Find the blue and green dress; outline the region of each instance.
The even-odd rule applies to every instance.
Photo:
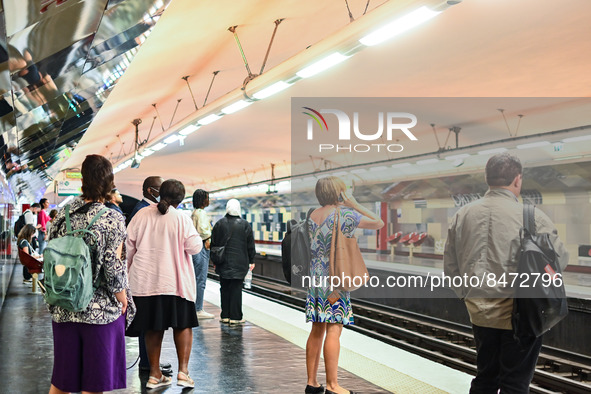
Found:
[[[320,225],[309,219],[309,229],[311,244],[311,259],[310,270],[313,285],[308,290],[306,302],[306,322],[315,322],[338,323],[345,325],[353,324],[353,314],[350,299],[350,293],[346,291],[338,291],[338,299],[332,306],[328,299],[331,294],[329,279],[326,283],[318,278],[329,277],[329,256],[335,217],[334,211]],[[339,223],[344,237],[352,237],[361,219],[362,215],[350,208],[343,207],[339,208]]]

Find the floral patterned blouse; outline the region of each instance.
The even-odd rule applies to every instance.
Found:
[[[121,316],[122,304],[118,302],[115,293],[126,290],[128,305],[126,316],[128,326],[135,316],[135,307],[129,290],[127,269],[124,250],[121,259],[117,257],[117,250],[124,241],[126,236],[125,221],[122,214],[111,208],[94,223],[90,229],[96,235],[96,239],[86,234],[82,237],[90,247],[93,265],[93,281],[100,277],[100,283],[85,311],[77,312],[68,311],[58,306],[47,305],[53,320],[58,323],[67,322],[74,322],[92,324],[107,324],[113,322]],[[77,198],[70,206],[70,222],[73,230],[85,228],[95,215],[106,206],[101,203],[92,203],[84,214],[85,208],[79,212],[74,212],[86,204],[81,198]],[[50,228],[49,239],[66,235],[65,208],[55,217]]]
[[[353,313],[350,300],[350,293],[345,291],[338,291],[339,299],[332,305],[327,299],[331,295],[330,286],[330,280],[325,287],[323,281],[319,280],[316,285],[308,289],[306,304],[306,322],[316,322],[339,323],[345,325],[353,324]],[[329,277],[329,256],[335,217],[334,211],[320,225],[309,219],[309,228],[311,244],[311,258],[310,273],[312,277],[320,278]],[[344,237],[352,237],[362,217],[360,213],[350,208],[340,207],[339,212],[339,223]]]

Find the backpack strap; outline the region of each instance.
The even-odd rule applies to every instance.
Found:
[[[69,217],[69,205],[68,205],[65,212],[66,222],[66,226],[67,234],[74,235],[78,233],[85,233],[90,234],[93,238],[96,235],[90,231],[90,227],[105,213],[111,208],[104,207],[93,217],[89,223],[84,229],[72,230],[71,227]]]
[[[530,204],[523,204],[523,225],[530,235],[536,235],[535,220],[535,206]]]

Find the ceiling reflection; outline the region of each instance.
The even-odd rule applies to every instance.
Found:
[[[11,193],[21,202],[38,201],[59,170],[62,161],[68,158],[104,103],[108,94],[126,70],[139,48],[171,0],[3,0],[0,15],[0,151],[2,157],[0,169],[7,178]]]

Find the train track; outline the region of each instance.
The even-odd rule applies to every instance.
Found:
[[[346,327],[348,328],[433,361],[470,374],[476,375],[476,354],[473,336],[470,327],[423,315],[354,298],[352,302],[355,313],[355,325]],[[540,355],[530,390],[533,393],[565,393],[582,394],[591,392],[591,357],[544,346]],[[255,275],[250,292],[286,306],[303,311],[305,306],[305,293],[290,288],[285,282]]]

